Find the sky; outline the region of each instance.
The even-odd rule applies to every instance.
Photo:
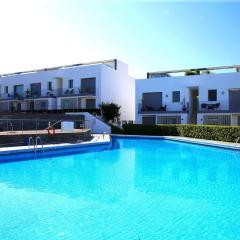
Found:
[[[194,1],[170,1],[166,2],[160,1],[103,1],[57,0],[0,0],[0,74],[63,65],[116,58],[129,64],[129,74],[137,78],[145,78],[147,72],[188,68],[240,64],[240,2]]]

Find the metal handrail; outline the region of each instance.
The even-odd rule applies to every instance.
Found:
[[[35,145],[33,137],[29,137],[28,140],[28,147],[29,149],[32,141],[32,145],[33,147],[35,152]]]
[[[25,131],[32,131],[37,137],[39,134],[39,132],[45,131],[50,127],[48,126],[53,127],[57,129],[62,127],[60,125],[62,121],[65,121],[62,119],[57,118],[49,119],[28,119],[23,117],[19,119],[8,118],[4,119],[0,119],[0,132],[6,132],[7,135],[10,135],[14,133],[19,134],[25,134]],[[71,121],[74,121],[76,128],[86,128],[88,125],[89,120],[79,119],[74,119]],[[51,122],[50,126],[49,122]]]
[[[48,128],[50,128],[54,126],[63,120],[59,120],[57,121],[51,125],[51,124],[49,124],[49,126],[43,130],[47,130]],[[50,123],[50,122],[49,123]]]
[[[234,150],[238,149],[237,148],[237,144],[239,143],[240,138],[239,136],[236,140],[235,144],[234,145]]]
[[[42,149],[41,147],[43,154],[44,152],[44,147],[40,136],[37,136],[35,140],[35,154],[38,148],[38,139],[39,141],[39,142],[42,147]]]

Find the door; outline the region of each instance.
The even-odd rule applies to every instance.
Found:
[[[154,115],[151,115],[147,116],[142,116],[142,124],[149,125],[155,125],[156,123],[156,116]]]
[[[24,93],[24,89],[23,85],[15,85],[14,88],[14,96],[18,98],[21,97],[23,97]]]
[[[31,96],[34,97],[40,97],[41,95],[41,83],[32,83],[31,86]]]
[[[232,112],[240,112],[240,90],[229,90],[229,110]]]
[[[92,109],[96,108],[96,100],[94,99],[86,99],[86,108],[88,109]]]
[[[96,90],[96,78],[85,78],[81,79],[81,87],[82,93],[89,95],[95,94]]]
[[[196,124],[197,122],[197,115],[199,102],[198,101],[198,97],[199,93],[198,88],[194,87],[189,89],[189,123],[192,124]]]

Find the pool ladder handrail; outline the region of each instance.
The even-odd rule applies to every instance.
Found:
[[[37,136],[35,140],[35,154],[38,148],[38,140],[40,145],[41,145],[42,153],[44,153],[44,147],[40,136]]]
[[[237,144],[239,143],[240,138],[239,136],[236,140],[235,144],[234,145],[234,150],[238,149],[237,148]]]
[[[28,140],[28,148],[30,148],[32,142],[32,145],[34,149],[34,153],[35,151],[35,145],[33,137],[29,137]]]
[[[38,141],[41,146],[42,152],[43,154],[44,152],[44,147],[40,136],[38,136],[35,138],[35,142],[34,143],[34,139],[33,137],[29,137],[28,140],[28,145],[29,149],[31,145],[32,145],[34,149],[34,153],[36,154],[38,147]]]

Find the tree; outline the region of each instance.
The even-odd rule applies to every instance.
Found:
[[[198,69],[194,70],[189,70],[185,72],[185,76],[194,75],[200,75],[200,70]]]
[[[107,122],[111,121],[109,120],[114,120],[114,118],[116,118],[120,117],[120,110],[121,106],[119,106],[119,105],[112,102],[113,103],[107,103],[103,102],[98,106],[100,107],[103,119]]]

